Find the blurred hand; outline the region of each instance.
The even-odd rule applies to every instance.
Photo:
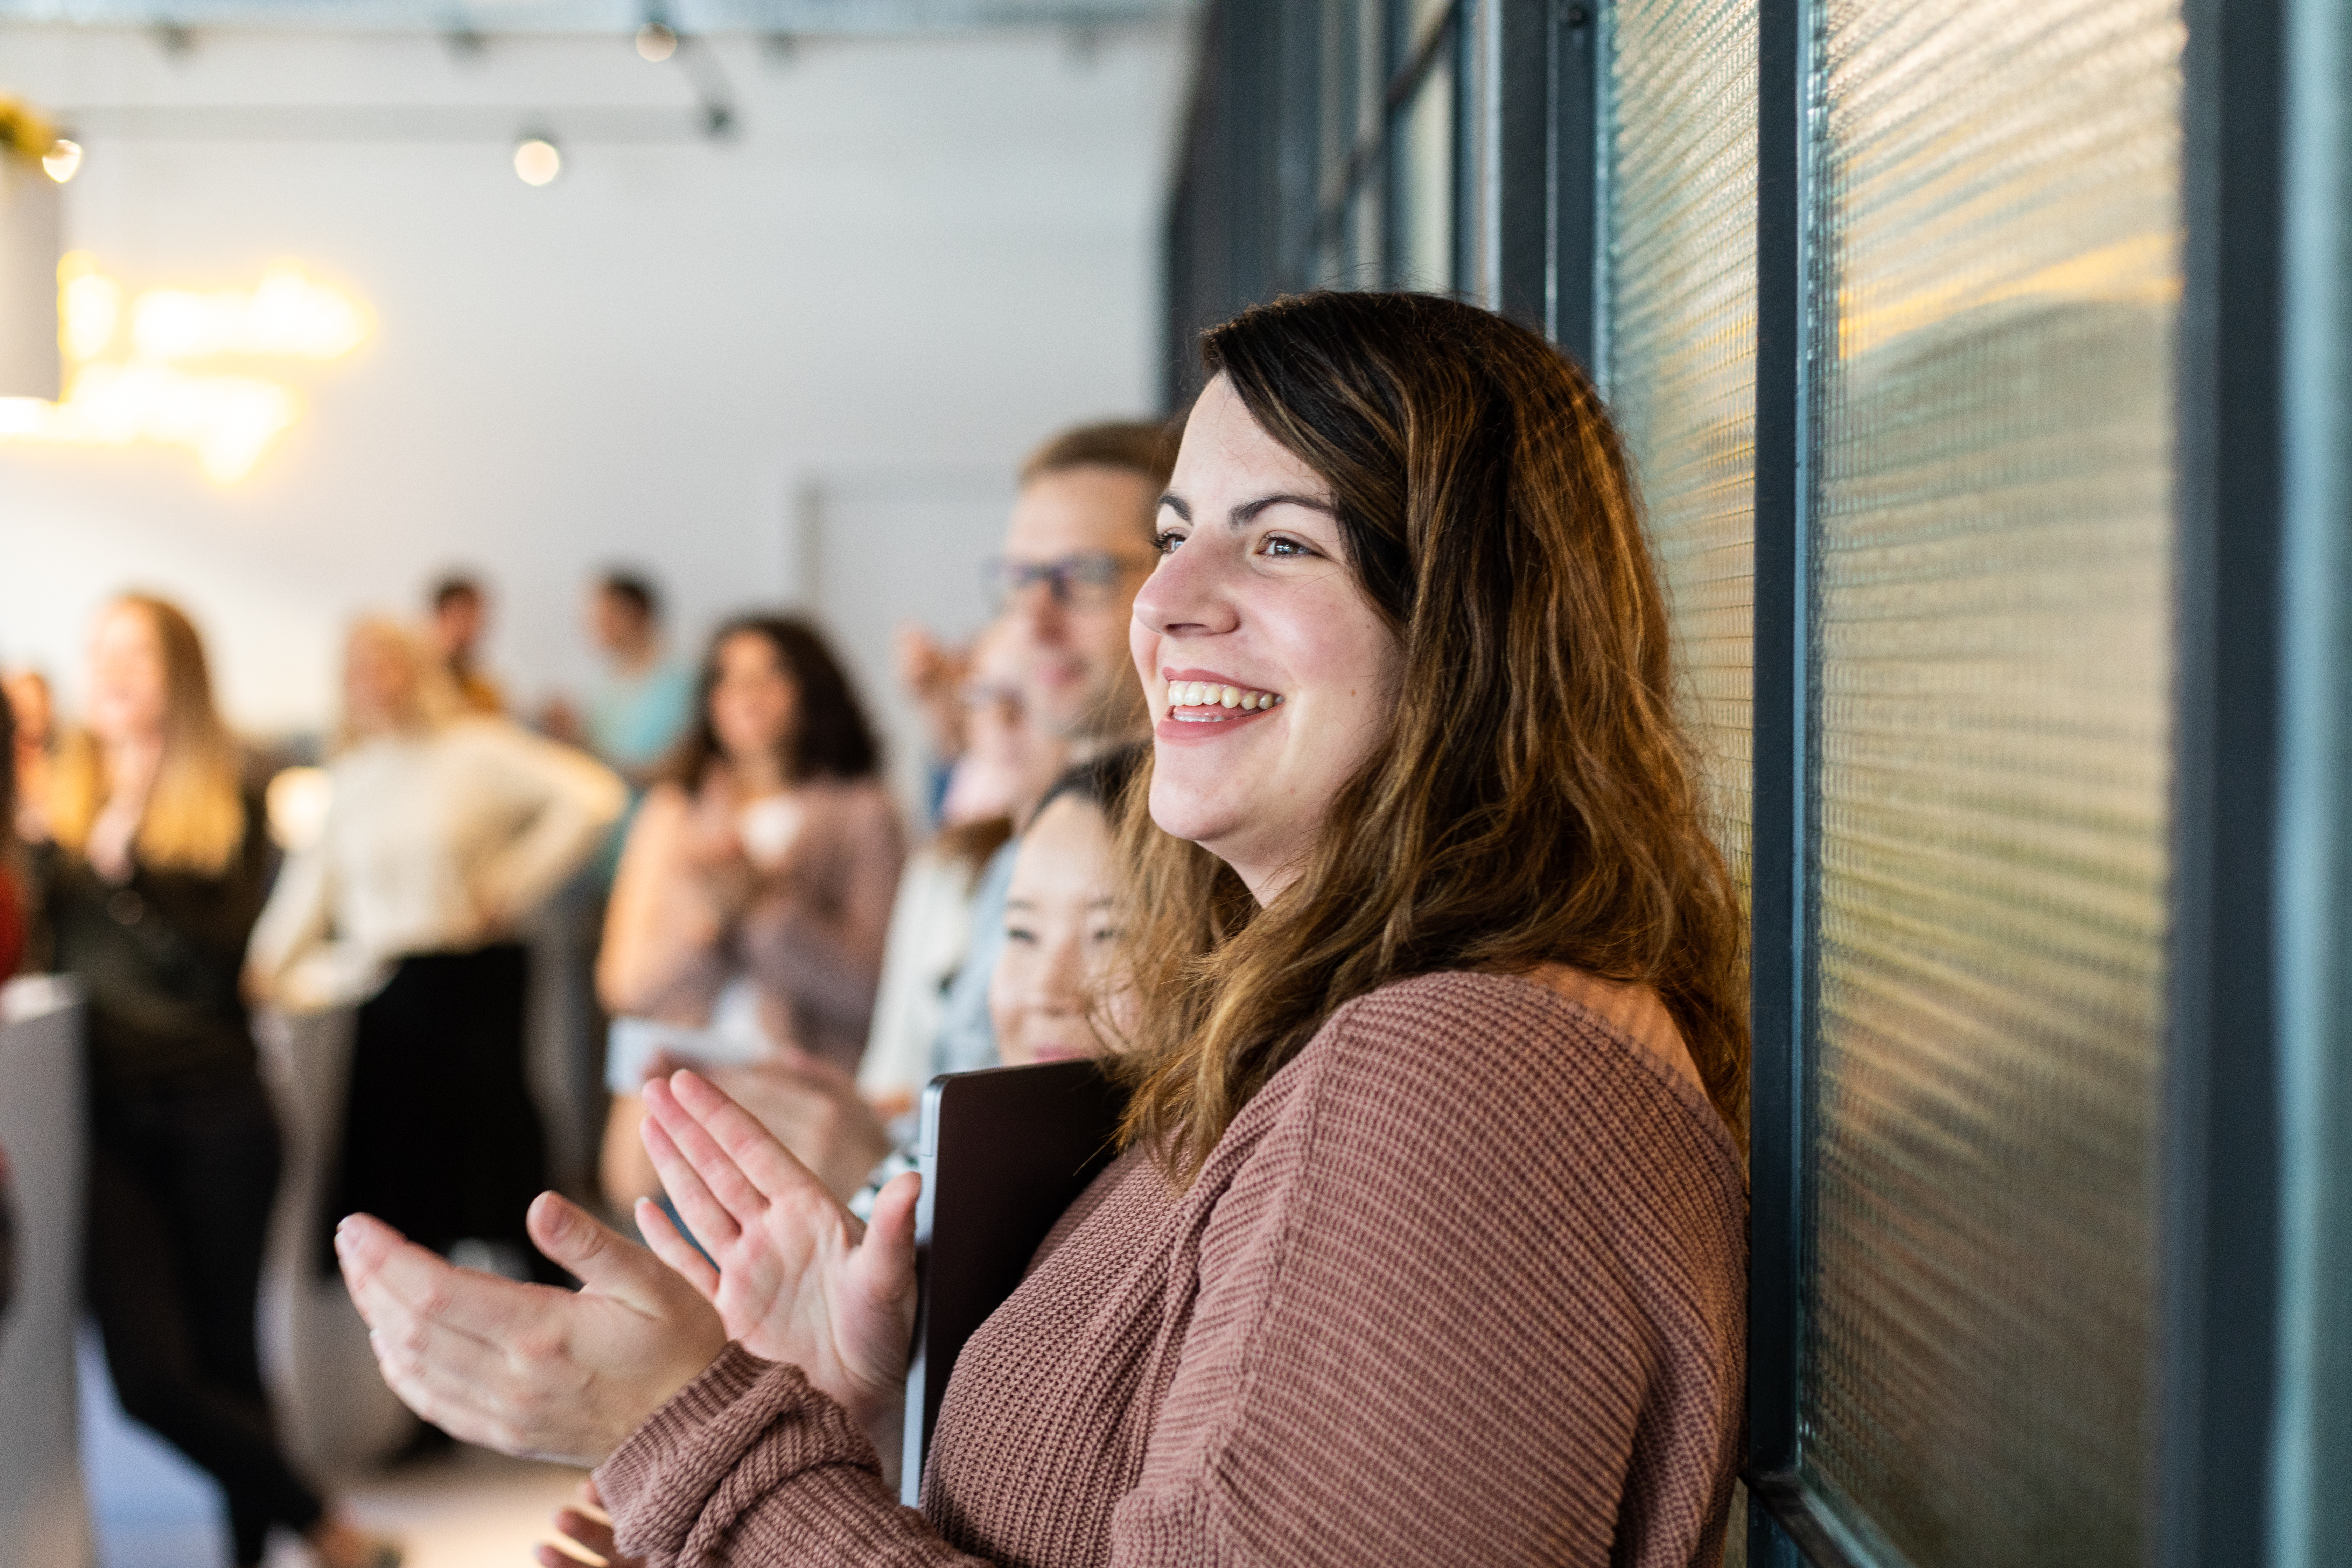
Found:
[[[755,1117],[836,1198],[845,1202],[861,1189],[876,1164],[888,1153],[892,1143],[881,1117],[859,1096],[855,1080],[841,1069],[795,1048],[751,1063],[706,1069],[708,1079]]]
[[[966,651],[942,645],[923,626],[907,623],[895,633],[894,651],[899,682],[925,716],[935,754],[942,761],[952,761],[963,749],[962,709],[958,695],[971,663]]]
[[[335,1247],[386,1381],[412,1410],[454,1436],[508,1453],[592,1466],[606,1457],[671,1395],[702,1372],[724,1347],[728,1336],[712,1309],[670,1269],[558,1194],[543,1192],[529,1212],[529,1233],[543,1253],[583,1280],[577,1293],[455,1268],[370,1215],[352,1215],[338,1228]]]
[[[567,744],[585,748],[587,742],[584,726],[577,709],[565,698],[560,695],[549,699],[541,710],[538,727],[549,737]]]
[[[656,1253],[715,1305],[729,1334],[760,1357],[797,1364],[814,1385],[842,1404],[874,1442],[887,1471],[896,1471],[907,1364],[916,1303],[913,1234],[919,1176],[896,1178],[877,1198],[871,1227],[863,1225],[751,1113],[691,1070],[646,1084],[644,1140],[668,1194],[718,1268],[687,1243],[651,1202],[639,1202],[635,1218]]]
[[[615,1550],[612,1521],[592,1479],[582,1483],[576,1502],[558,1510],[553,1521],[554,1531],[575,1550],[547,1543],[539,1546],[534,1556],[542,1568],[574,1568],[575,1564],[592,1562],[614,1568],[644,1568],[646,1560],[624,1556]]]

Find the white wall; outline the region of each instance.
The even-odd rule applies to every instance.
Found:
[[[901,472],[924,494],[952,474],[978,532],[988,533],[1022,450],[1067,421],[1150,410],[1158,386],[1157,237],[1184,52],[1172,27],[1107,34],[1091,50],[1051,31],[955,38],[806,41],[781,60],[747,41],[719,45],[744,128],[732,144],[571,145],[564,177],[541,190],[518,181],[503,142],[87,138],[87,163],[66,195],[66,237],[128,286],[248,287],[269,259],[292,257],[373,305],[378,330],[351,359],[295,374],[310,408],[247,479],[216,485],[184,449],[0,447],[0,659],[43,664],[71,688],[90,610],[121,585],[153,585],[188,604],[210,635],[231,717],[255,731],[320,726],[330,714],[339,626],[362,606],[407,607],[441,566],[477,565],[500,593],[491,664],[528,702],[586,679],[580,584],[604,562],[643,563],[667,585],[687,632],[729,609],[797,595],[804,563],[862,561],[856,616],[872,621],[870,542],[830,534],[814,552],[793,536],[807,486],[871,489]],[[142,34],[0,28],[0,85],[51,108],[198,104],[686,105],[677,66],[646,66],[618,38],[497,39],[469,60],[432,38],[208,34],[175,60]],[[938,619],[977,616],[968,550],[956,561],[898,530],[871,538]]]

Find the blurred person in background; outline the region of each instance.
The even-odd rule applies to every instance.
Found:
[[[61,746],[47,800],[46,901],[58,968],[79,974],[87,989],[89,1136],[85,1287],[121,1406],[213,1476],[225,1492],[236,1564],[259,1564],[272,1525],[300,1532],[329,1568],[386,1568],[399,1554],[333,1516],[282,1455],[262,1386],[255,1314],[266,1232],[280,1173],[280,1134],[261,1079],[238,973],[268,879],[272,854],[259,803],[242,789],[240,752],[215,708],[203,647],[187,616],[160,599],[131,595],[101,612],[91,644],[87,723]]]
[[[858,1088],[884,1119],[905,1116],[933,1072],[932,1054],[943,1017],[945,996],[971,944],[974,900],[982,870],[1061,770],[1067,744],[1032,718],[1022,680],[1024,658],[1017,626],[1000,619],[980,633],[962,665],[966,678],[955,694],[961,745],[941,800],[941,827],[931,842],[910,859],[894,907],[873,1028],[859,1071]]]
[[[506,704],[500,687],[481,668],[480,651],[487,623],[487,594],[478,579],[467,574],[452,574],[441,579],[431,593],[431,638],[464,705],[474,711],[496,714],[505,711]]]
[[[924,806],[929,825],[942,821],[943,799],[966,742],[961,692],[972,663],[973,650],[940,641],[927,627],[911,624],[900,626],[894,639],[893,651],[898,680],[922,719],[929,752],[925,775]]]
[[[0,679],[0,700],[6,701],[13,728],[7,760],[13,766],[11,802],[0,815],[0,859],[15,886],[16,909],[22,921],[15,969],[39,973],[55,967],[44,911],[46,900],[41,882],[47,859],[30,853],[31,847],[47,841],[47,805],[56,741],[53,694],[48,681],[38,670],[27,668]],[[0,965],[0,976],[10,971]]]
[[[0,984],[13,974],[23,954],[26,921],[17,871],[17,845],[15,834],[15,721],[5,682],[0,682]],[[16,1298],[18,1268],[15,1188],[5,1149],[0,1147],[0,1336],[5,1335],[8,1314]]]
[[[606,662],[605,672],[593,691],[584,719],[560,699],[550,705],[543,724],[550,733],[585,746],[614,767],[640,795],[660,780],[671,754],[693,722],[695,692],[693,670],[666,650],[659,595],[648,578],[617,569],[603,575],[591,590],[589,625],[592,637]]]
[[[467,712],[436,651],[402,625],[370,619],[354,627],[346,649],[342,731],[328,770],[332,792],[319,842],[290,858],[253,942],[248,994],[293,1013],[357,1006],[338,1186],[325,1222],[357,1208],[405,1215],[403,1229],[446,1254],[463,1241],[481,1243],[499,1271],[555,1279],[522,1229],[526,1207],[546,1179],[544,1131],[527,1083],[524,1031],[529,964],[517,928],[595,848],[626,801],[623,783],[595,760],[495,716]]]
[[[27,923],[21,847],[16,833],[16,721],[6,685],[0,682],[0,983],[16,973],[26,945]]]
[[[15,803],[9,817],[20,840],[29,845],[47,838],[45,812],[55,743],[54,704],[49,682],[38,670],[23,669],[0,680],[0,694],[5,694],[14,714],[15,732],[12,749],[15,766]]]
[[[1000,614],[1013,626],[1022,662],[1024,701],[1034,722],[1064,742],[1071,763],[1148,737],[1150,717],[1128,649],[1128,630],[1136,595],[1155,562],[1154,510],[1171,468],[1181,426],[1126,421],[1081,426],[1047,441],[1025,461],[1003,552],[987,564],[988,580]],[[1002,914],[1014,852],[1009,844],[992,858],[974,898],[971,947],[947,995],[931,1071],[971,1070],[997,1059],[987,1003],[989,984],[1002,944]]]
[[[615,1018],[607,1083],[615,1093],[603,1148],[605,1194],[621,1209],[660,1188],[636,1134],[644,1111],[635,1093],[646,1074],[675,1058],[771,1068],[792,1084],[809,1078],[846,1089],[869,1035],[889,915],[905,855],[903,829],[880,778],[875,731],[836,658],[820,636],[798,619],[751,616],[728,624],[714,637],[698,679],[693,722],[669,777],[648,794],[629,833],[613,892],[597,973],[601,1000]]]

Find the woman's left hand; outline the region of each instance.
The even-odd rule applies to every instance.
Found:
[[[712,1302],[742,1346],[755,1355],[800,1366],[815,1387],[837,1400],[874,1441],[887,1466],[895,1457],[916,1304],[914,1228],[919,1176],[901,1174],[877,1194],[870,1225],[863,1224],[753,1116],[697,1074],[684,1071],[645,1086],[644,1141],[667,1192],[716,1268],[684,1240],[657,1208],[641,1201],[636,1223],[662,1258]]]
[[[387,1382],[414,1411],[457,1437],[513,1454],[592,1466],[604,1458],[675,1393],[708,1367],[728,1342],[718,1315],[694,1288],[654,1257],[557,1194],[545,1192],[530,1210],[530,1234],[543,1253],[583,1280],[577,1293],[457,1268],[369,1215],[347,1216],[335,1238],[343,1273]]]

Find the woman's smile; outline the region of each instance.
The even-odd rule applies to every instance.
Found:
[[[1213,671],[1192,668],[1163,668],[1160,694],[1162,717],[1154,729],[1157,739],[1181,741],[1204,740],[1230,734],[1249,721],[1270,715],[1285,700],[1279,692]]]

